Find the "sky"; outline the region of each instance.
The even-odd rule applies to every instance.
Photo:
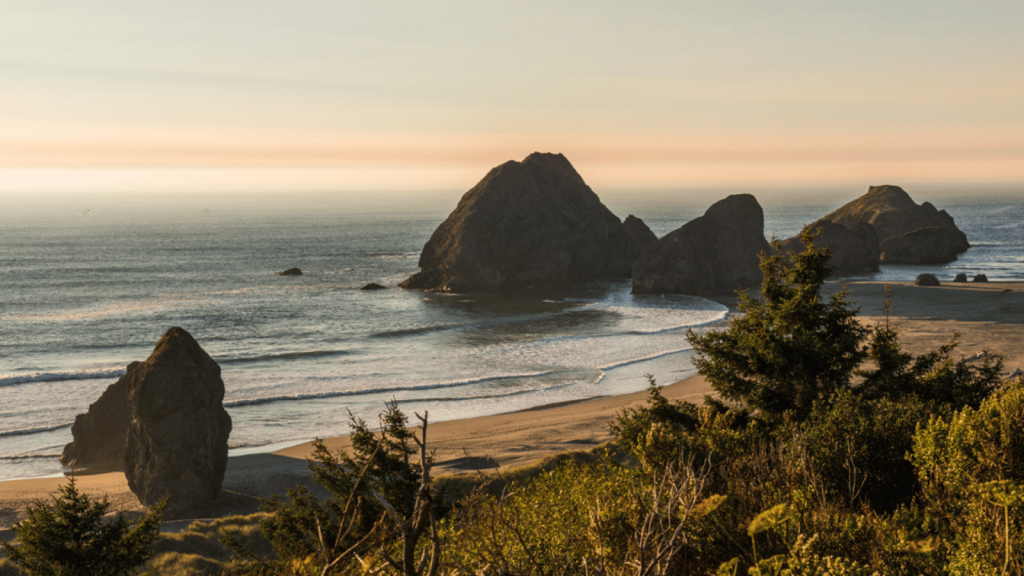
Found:
[[[584,1],[280,1],[256,0],[96,1],[0,0],[0,191],[85,190],[416,190],[468,189],[492,167],[535,151],[563,152],[594,189],[664,189],[709,186],[813,186],[903,184],[1016,186],[1024,180],[1024,1],[828,0],[620,2]]]

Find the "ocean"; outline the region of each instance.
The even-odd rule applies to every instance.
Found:
[[[348,433],[350,414],[374,423],[385,402],[394,399],[406,413],[429,411],[431,422],[519,410],[545,404],[642,390],[650,373],[665,384],[693,374],[685,329],[718,327],[729,312],[721,303],[689,296],[630,295],[630,281],[598,281],[568,289],[517,295],[444,295],[397,289],[396,284],[417,270],[418,251],[462,195],[454,191],[441,202],[351,205],[338,195],[304,195],[156,198],[90,196],[21,198],[0,213],[0,480],[62,473],[58,457],[71,435],[71,423],[134,361],[144,360],[162,333],[172,326],[185,327],[220,365],[226,388],[225,404],[233,422],[230,443],[234,454]],[[956,261],[942,266],[894,266],[855,279],[905,281],[927,271],[949,280],[957,272],[986,273],[991,280],[1024,280],[1024,194],[959,193],[933,199],[909,189],[916,201],[928,200],[951,213],[974,246]],[[721,193],[618,195],[604,202],[621,218],[634,213],[660,237],[701,214]],[[766,235],[789,238],[807,224],[864,192],[852,190],[847,196],[758,196],[766,212]],[[387,291],[358,291],[368,281],[386,285]],[[302,268],[303,276],[275,276],[290,267]]]

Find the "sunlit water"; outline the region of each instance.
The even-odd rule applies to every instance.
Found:
[[[428,410],[433,421],[512,411],[548,403],[641,390],[648,372],[667,384],[691,373],[685,328],[712,326],[728,314],[723,305],[693,296],[631,296],[629,281],[604,281],[554,292],[508,296],[451,296],[396,289],[394,285],[417,270],[418,251],[448,210],[354,211],[330,202],[270,210],[239,203],[233,206],[112,204],[43,206],[0,214],[0,462],[0,478],[25,477],[61,472],[57,456],[71,437],[70,425],[132,361],[146,359],[160,335],[172,325],[186,328],[222,367],[227,408],[234,422],[230,443],[236,449],[347,433],[349,413],[371,420],[392,397],[408,412]],[[1016,197],[936,200],[953,215],[974,246],[958,260],[945,266],[894,266],[862,279],[910,280],[923,271],[948,279],[958,272],[985,273],[992,279],[1024,279],[1024,204]],[[661,236],[702,213],[715,198],[689,197],[608,202],[619,217],[636,214]],[[841,200],[764,201],[767,234],[787,238],[843,202]],[[297,265],[305,275],[287,278],[273,273]],[[388,285],[385,291],[359,291],[368,281]]]

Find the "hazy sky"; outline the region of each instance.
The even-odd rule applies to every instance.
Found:
[[[38,189],[50,186],[136,185],[157,175],[174,182],[326,188],[468,188],[492,166],[536,150],[564,152],[594,188],[827,183],[1024,183],[1024,1],[809,1],[537,2],[530,1],[392,2],[221,0],[158,2],[0,0],[0,189]]]

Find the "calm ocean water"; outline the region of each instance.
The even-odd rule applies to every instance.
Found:
[[[230,445],[243,449],[348,433],[348,411],[372,421],[385,401],[395,397],[407,412],[429,410],[433,421],[505,412],[548,403],[644,389],[646,372],[665,384],[692,373],[684,328],[714,325],[727,315],[723,305],[695,297],[632,296],[629,281],[600,282],[548,294],[524,296],[447,296],[395,289],[394,285],[415,271],[419,250],[460,196],[454,192],[444,207],[403,205],[404,211],[354,208],[328,197],[299,202],[282,196],[269,203],[236,200],[147,203],[86,197],[19,204],[19,208],[0,211],[0,463],[0,479],[60,473],[58,454],[71,437],[70,425],[132,361],[145,359],[162,332],[174,325],[185,327],[222,367],[227,408],[234,422]],[[985,273],[992,279],[1024,280],[1024,193],[996,196],[967,194],[931,199],[952,214],[974,246],[957,261],[944,266],[888,267],[863,279],[908,280],[925,271],[950,279],[956,272]],[[662,195],[606,201],[616,215],[636,214],[660,236],[701,214],[720,195]],[[766,234],[784,238],[859,194],[845,198],[760,199],[766,211]],[[371,280],[392,287],[386,291],[364,292],[356,289]],[[276,277],[275,272],[296,266],[305,271],[302,277]]]

